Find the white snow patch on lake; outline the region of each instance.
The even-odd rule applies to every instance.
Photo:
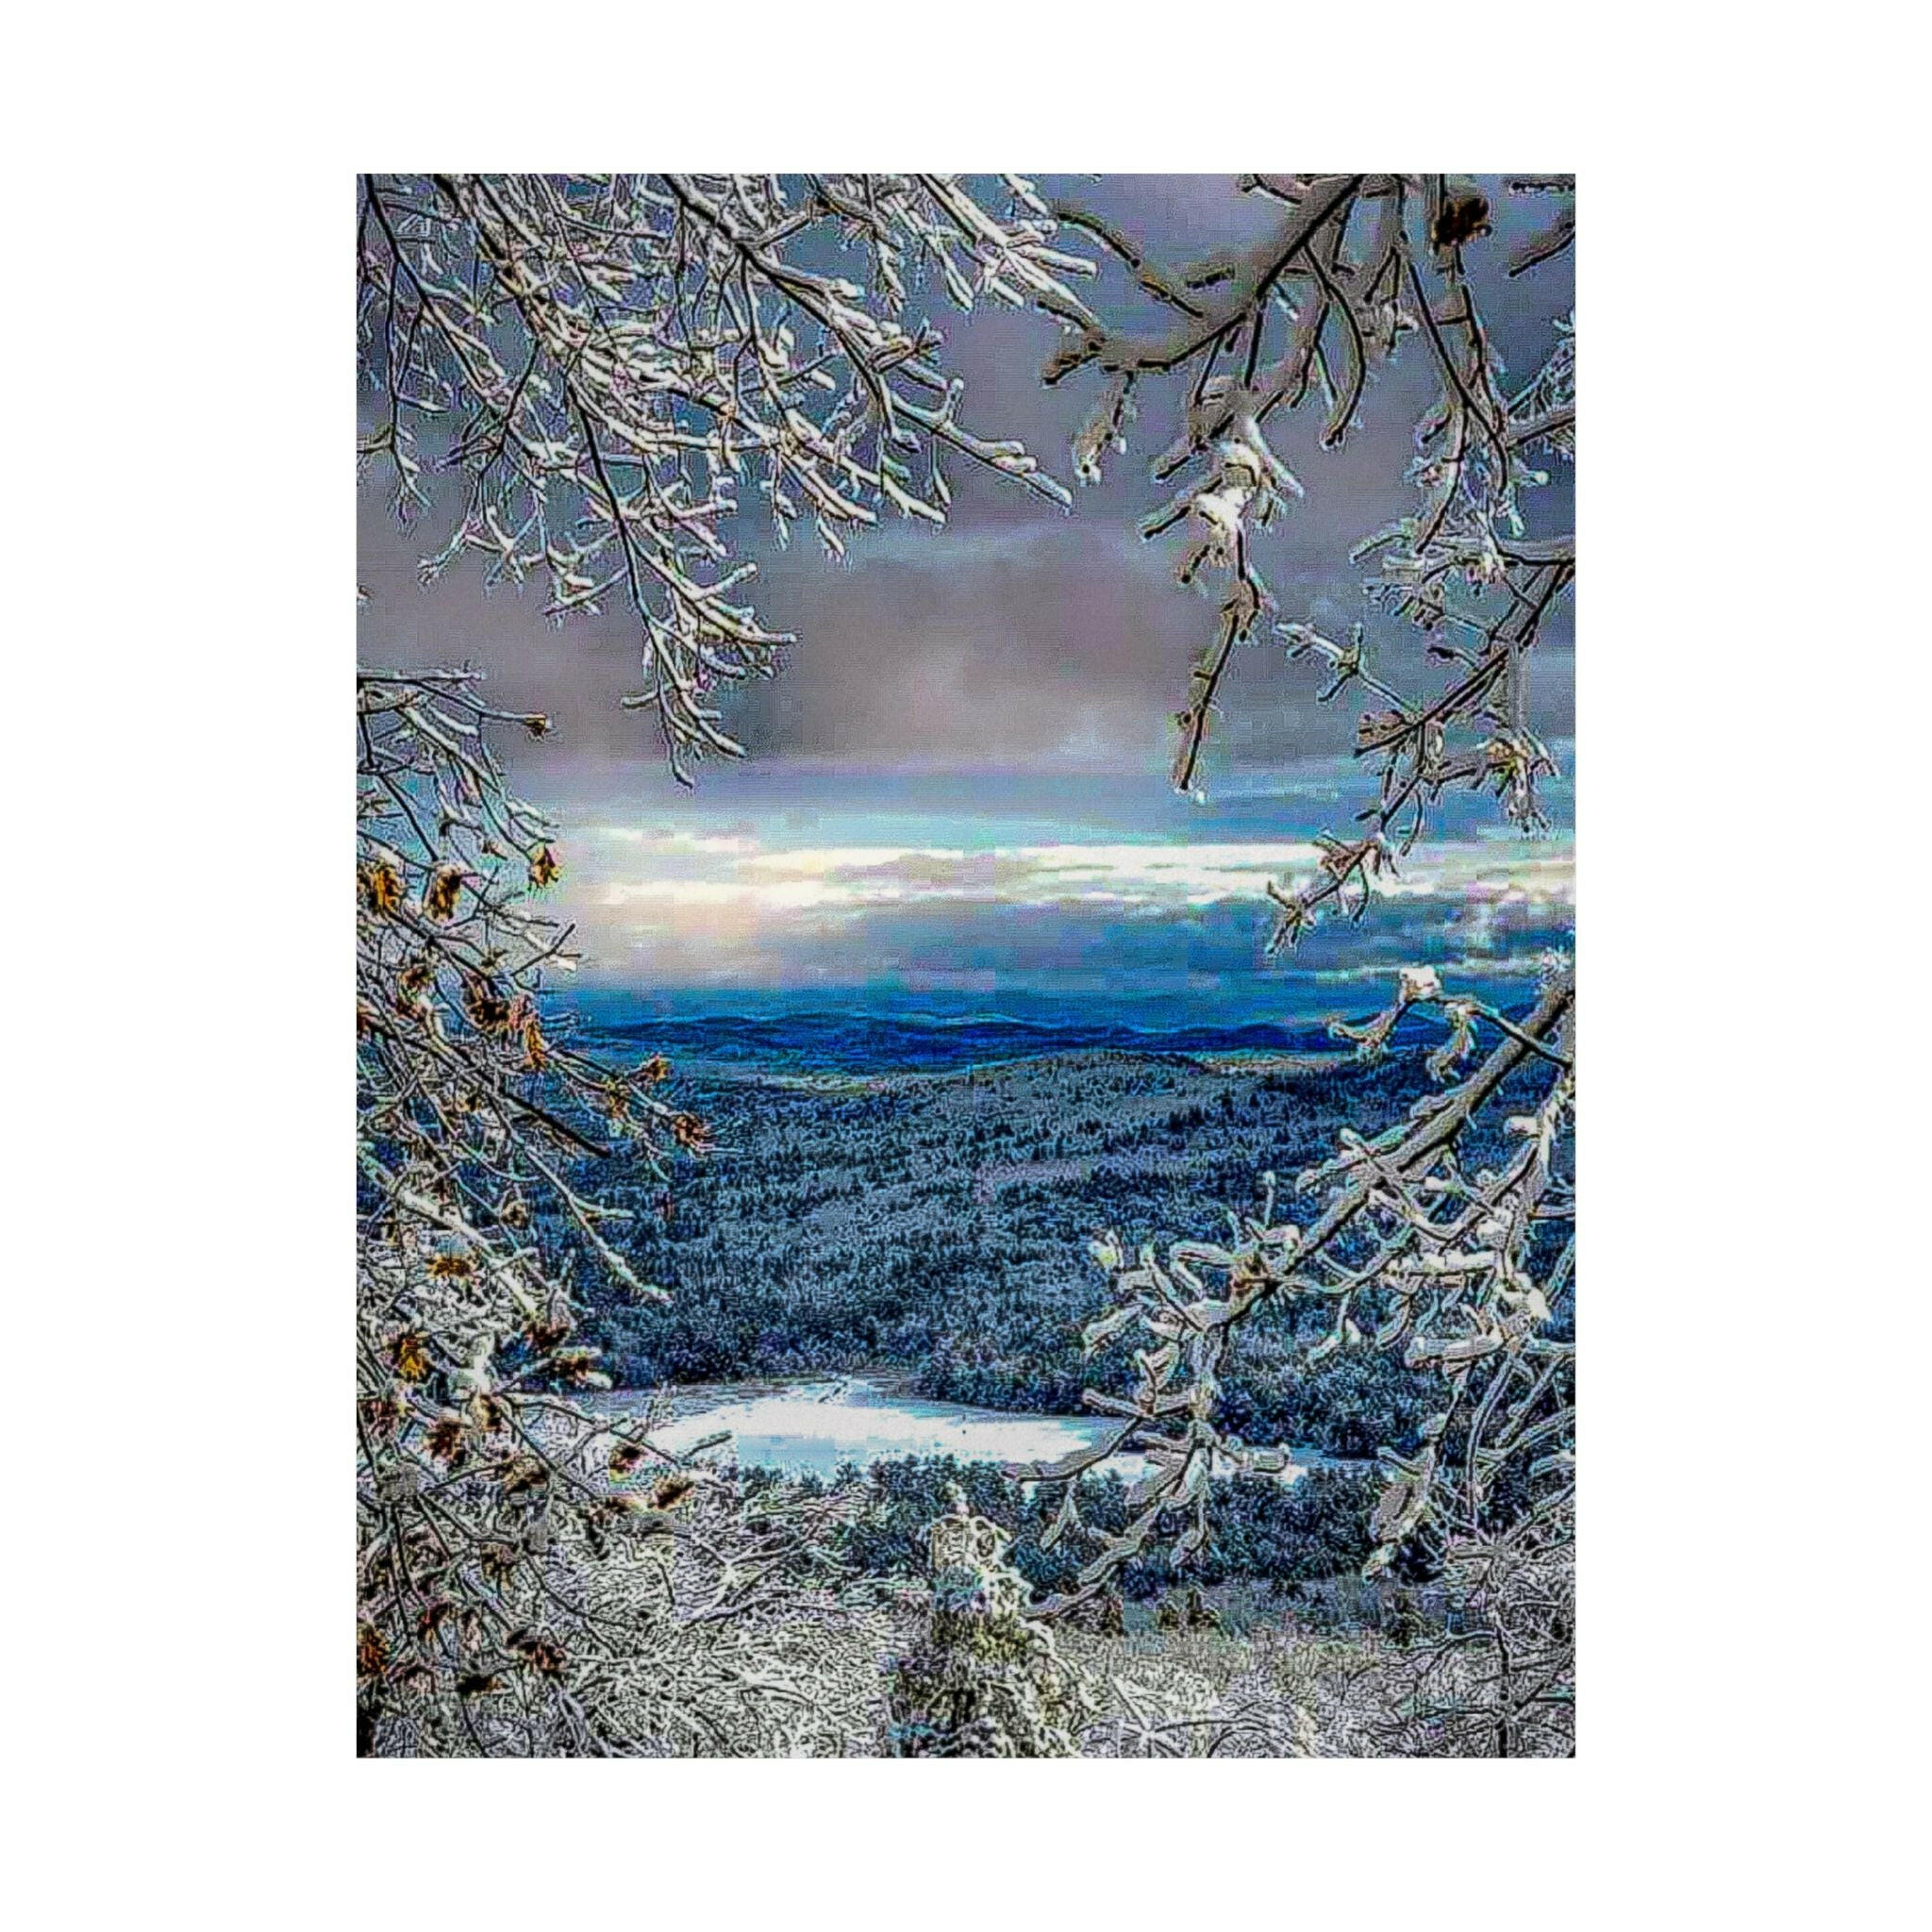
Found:
[[[741,1465],[775,1467],[790,1474],[829,1477],[844,1463],[862,1466],[895,1457],[952,1456],[963,1461],[1009,1462],[1053,1460],[1107,1440],[1117,1425],[1101,1418],[986,1410],[890,1392],[858,1376],[829,1381],[676,1391],[669,1398],[675,1414],[652,1431],[652,1441],[678,1455],[724,1430],[732,1437],[729,1452]],[[652,1397],[630,1391],[591,1399],[596,1407],[631,1413],[649,1407]],[[1143,1473],[1144,1457],[1124,1452],[1103,1466],[1130,1481]],[[1283,1474],[1291,1482],[1320,1458],[1303,1453]]]

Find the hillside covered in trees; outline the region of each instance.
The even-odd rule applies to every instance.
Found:
[[[1389,1058],[1365,1065],[1321,1029],[1254,1028],[1060,1052],[1055,1029],[918,1027],[822,1016],[757,1029],[749,1065],[743,1022],[688,1023],[674,1092],[712,1129],[711,1149],[668,1186],[586,1162],[598,1195],[635,1209],[623,1248],[639,1276],[670,1291],[669,1304],[641,1307],[629,1296],[598,1297],[591,1331],[617,1385],[629,1388],[882,1368],[906,1370],[918,1394],[990,1407],[1074,1413],[1095,1371],[1081,1354],[1080,1328],[1107,1307],[1107,1285],[1084,1253],[1096,1229],[1114,1228],[1127,1243],[1165,1242],[1199,1224],[1203,1203],[1248,1209],[1271,1169],[1287,1184],[1322,1158],[1349,1119],[1395,1117],[1430,1088],[1424,1060],[1441,1029],[1413,1022]],[[1289,1441],[1336,1457],[1369,1458],[1383,1445],[1412,1451],[1434,1380],[1384,1352],[1337,1354],[1311,1371],[1301,1359],[1320,1336],[1320,1311],[1283,1309],[1243,1337],[1242,1374],[1224,1396],[1229,1426],[1252,1440]],[[612,1032],[586,1036],[601,1056],[618,1060],[634,1042]],[[1029,1052],[983,1065],[963,1057],[991,1045]],[[1126,1371],[1124,1349],[1108,1359],[1114,1382]]]

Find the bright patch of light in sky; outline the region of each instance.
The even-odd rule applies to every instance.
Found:
[[[1096,838],[1091,813],[1083,836],[1059,843],[1039,838],[1037,819],[920,801],[916,784],[895,810],[844,809],[828,782],[819,811],[797,808],[730,821],[728,806],[688,805],[681,822],[577,824],[568,841],[578,860],[567,894],[588,975],[606,984],[737,987],[945,982],[1094,985],[1117,960],[1124,993],[1167,973],[1193,985],[1262,974],[1270,882],[1291,888],[1315,875],[1320,850],[1307,836],[1272,839],[1179,836],[1132,823]],[[1568,835],[1534,841],[1465,835],[1424,843],[1386,876],[1388,939],[1427,937],[1440,958],[1468,956],[1499,972],[1571,920],[1574,907],[1574,850]],[[1383,949],[1349,941],[1350,957],[1377,961]]]

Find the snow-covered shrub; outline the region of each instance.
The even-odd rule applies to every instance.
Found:
[[[1006,1562],[1009,1536],[988,1519],[970,1512],[963,1491],[954,1485],[949,1511],[931,1524],[928,1541],[932,1600],[922,1641],[890,1665],[890,1749],[892,1756],[992,1757],[1076,1756],[1079,1728],[1092,1702],[1074,1669],[1060,1657],[1052,1628],[1026,1615],[1031,1591],[1023,1577]]]

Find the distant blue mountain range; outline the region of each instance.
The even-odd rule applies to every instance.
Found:
[[[636,1046],[637,1051],[662,1051],[675,1063],[711,1062],[778,1068],[901,1071],[941,1070],[1017,1058],[1095,1051],[1168,1055],[1333,1052],[1338,1046],[1324,1024],[1256,1023],[1223,1027],[1197,1025],[1155,1030],[1112,1021],[1041,1023],[993,1015],[924,1016],[805,1011],[766,1015],[665,1016],[612,1021],[583,1016],[596,1035]],[[1442,1036],[1440,1023],[1406,1020],[1398,1042],[1434,1042]]]

